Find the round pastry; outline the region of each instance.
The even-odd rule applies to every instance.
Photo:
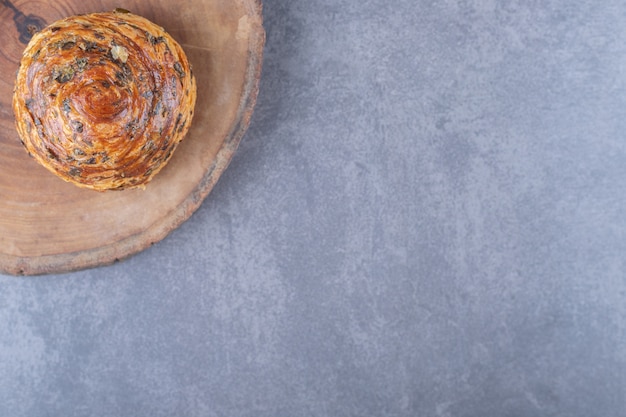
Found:
[[[145,186],[165,165],[189,129],[196,99],[196,83],[188,61],[180,45],[160,27],[141,17],[119,9],[114,12],[75,16],[57,21],[33,36],[23,55],[17,75],[13,101],[17,130],[24,146],[36,160],[59,177],[76,185],[97,190],[122,189]]]

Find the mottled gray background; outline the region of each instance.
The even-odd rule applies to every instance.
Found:
[[[261,93],[252,124],[233,162],[207,200],[188,222],[149,250],[113,266],[53,277],[0,278],[0,416],[33,416],[436,416],[440,417],[529,416],[626,417],[626,4],[621,0],[392,0],[266,0],[264,12],[268,37]]]

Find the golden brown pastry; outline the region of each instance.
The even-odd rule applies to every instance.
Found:
[[[196,84],[188,61],[180,45],[160,27],[141,17],[122,10],[113,12],[74,16],[55,22],[34,36],[25,50],[18,71],[13,100],[17,130],[26,149],[38,162],[63,179],[79,186],[98,190],[121,189],[144,186],[167,162],[190,126],[196,99]]]

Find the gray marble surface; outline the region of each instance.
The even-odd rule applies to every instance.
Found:
[[[159,244],[117,265],[65,275],[29,278],[0,277],[0,416],[77,416],[436,416],[440,417],[529,416],[626,417],[626,2],[615,0],[500,0],[266,0],[264,10],[268,37],[261,94],[251,126],[229,169],[195,215]]]

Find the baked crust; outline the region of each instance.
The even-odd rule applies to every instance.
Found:
[[[196,99],[196,82],[185,54],[180,45],[160,27],[142,17],[123,11],[67,17],[52,24],[34,36],[24,52],[17,75],[13,101],[17,131],[26,149],[39,163],[64,180],[86,188],[105,190],[144,187],[165,165],[189,129]]]

